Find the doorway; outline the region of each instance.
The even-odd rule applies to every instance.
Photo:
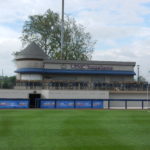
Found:
[[[41,98],[41,94],[35,94],[31,93],[33,94],[29,94],[29,108],[40,108],[39,100],[37,100]]]

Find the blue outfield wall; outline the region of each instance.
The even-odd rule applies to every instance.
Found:
[[[68,100],[57,100],[56,103],[56,108],[66,108],[64,109],[71,108],[69,109],[74,108],[74,101],[72,100],[66,101]]]
[[[92,101],[90,100],[78,100],[76,101],[75,102],[75,107],[78,108],[92,108]]]
[[[9,108],[7,109],[16,108],[21,108],[19,109],[23,108],[21,109],[28,108],[29,108],[29,100],[27,99],[0,99],[0,109],[2,109]]]
[[[93,100],[93,108],[97,108],[98,110],[98,108],[103,109],[104,107],[103,101],[104,102],[103,100]]]
[[[49,108],[54,109],[55,107],[55,100],[50,100],[42,99],[44,100],[40,100],[40,108]]]
[[[69,99],[71,100],[61,99],[37,99],[36,102],[37,100],[36,105],[37,103],[38,108],[53,109],[57,108],[58,109],[71,109],[78,108],[76,109],[88,108],[103,109],[103,100],[77,100]],[[29,108],[29,103],[30,103],[29,99],[0,99],[0,109],[4,109],[20,108],[20,109]]]
[[[36,99],[35,106],[36,104],[35,108],[52,109],[89,109],[103,109],[104,107],[104,103],[105,101],[108,102],[108,109],[112,108],[111,107],[111,105],[110,105],[112,101],[120,101],[124,102],[124,105],[125,109],[128,109],[128,102],[134,101],[137,102],[141,102],[140,104],[142,109],[144,109],[144,102],[150,102],[150,100],[142,99],[102,99],[104,100],[100,99],[96,100],[97,99]],[[17,108],[24,109],[30,108],[30,100],[28,99],[9,99],[1,98],[0,101],[0,109],[13,109]]]
[[[44,99],[40,99],[40,108],[55,109],[53,108],[62,109],[66,109],[81,108],[81,109],[84,108],[89,108],[102,109],[104,108],[103,104],[103,100],[71,100],[73,99],[67,100],[62,99],[60,100]]]

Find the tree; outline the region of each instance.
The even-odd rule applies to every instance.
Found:
[[[139,80],[138,78],[139,82],[147,82],[145,78],[143,76],[139,76]]]
[[[51,59],[61,59],[61,49],[60,51],[61,43],[61,20],[59,14],[55,13],[51,10],[47,10],[47,12],[42,15],[38,15],[30,16],[28,21],[26,21],[23,27],[22,35],[21,37],[23,44],[24,45],[29,44],[29,43],[34,41],[35,42],[43,49],[45,53],[49,55]],[[87,60],[91,59],[92,53],[94,48],[95,42],[92,38],[90,34],[91,33],[85,32],[85,28],[81,25],[76,23],[74,19],[67,16],[65,17],[64,26],[64,45],[62,55],[62,59],[67,60]]]
[[[9,76],[11,77],[6,76],[2,76],[4,77],[0,76],[0,88],[8,89],[12,89],[15,85],[16,81],[16,77],[14,76]]]

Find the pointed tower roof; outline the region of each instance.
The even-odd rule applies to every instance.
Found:
[[[47,56],[49,55],[46,55],[42,49],[34,42],[31,43],[31,44],[26,47],[26,48],[19,52],[17,56],[16,55],[16,60],[21,59],[42,59],[42,60],[50,58]]]

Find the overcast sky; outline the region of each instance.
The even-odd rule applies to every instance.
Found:
[[[65,0],[65,13],[75,18],[77,22],[85,26],[87,31],[91,33],[94,39],[98,41],[95,47],[95,51],[93,54],[93,60],[99,60],[122,61],[135,61],[140,67],[140,75],[142,75],[150,81],[150,72],[149,74],[150,66],[150,0]],[[48,8],[56,12],[61,13],[61,0],[4,0],[0,2],[0,69],[3,69],[5,75],[13,75],[15,68],[12,53],[21,49],[21,43],[19,38],[21,34],[23,24],[25,20],[27,20],[29,15],[40,14],[44,13]]]

